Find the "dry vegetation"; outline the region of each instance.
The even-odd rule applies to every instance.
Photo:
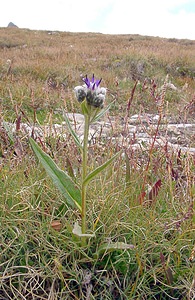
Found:
[[[26,29],[0,28],[0,222],[1,226],[0,241],[0,299],[8,300],[41,299],[55,300],[60,299],[132,299],[136,300],[155,299],[184,299],[188,300],[195,299],[194,254],[195,248],[194,183],[195,157],[188,153],[171,153],[164,147],[146,149],[142,151],[133,151],[130,145],[123,148],[125,155],[89,186],[88,197],[88,207],[89,229],[95,229],[96,237],[90,240],[87,247],[82,247],[77,239],[72,233],[72,227],[79,214],[65,205],[64,200],[52,184],[34,157],[28,142],[28,137],[20,132],[20,123],[36,124],[59,123],[63,122],[62,107],[71,112],[80,112],[80,108],[74,97],[73,88],[82,83],[80,75],[95,74],[97,78],[103,77],[102,85],[108,88],[107,104],[115,100],[108,117],[115,116],[120,124],[127,116],[127,106],[133,87],[137,83],[128,114],[158,113],[157,104],[166,76],[170,75],[167,80],[177,88],[168,88],[164,97],[163,113],[174,122],[193,123],[195,115],[195,41],[157,38],[134,35],[106,35],[90,33],[82,33],[31,31]],[[44,150],[51,155],[60,166],[70,173],[72,169],[80,171],[80,158],[79,153],[72,139],[56,138],[51,136],[39,141]],[[116,139],[104,145],[104,141],[100,139],[90,147],[89,159],[92,166],[103,161],[121,148]],[[135,249],[127,250],[98,251],[103,244],[118,241],[135,245]],[[16,133],[10,132],[5,122],[16,123]],[[152,193],[145,193],[148,185],[153,186]],[[194,145],[193,135],[189,144]]]
[[[89,74],[95,72],[96,76],[103,78],[103,84],[111,90],[118,98],[119,108],[123,110],[135,80],[140,80],[140,87],[132,105],[132,114],[139,112],[140,108],[151,112],[156,110],[154,103],[149,97],[149,93],[144,93],[142,87],[144,80],[147,80],[147,86],[154,79],[158,86],[162,85],[168,73],[169,79],[179,90],[171,94],[169,101],[170,111],[174,106],[175,115],[175,104],[177,104],[177,114],[181,113],[183,108],[193,100],[195,68],[194,61],[195,41],[167,39],[148,37],[134,35],[122,35],[118,36],[87,33],[45,32],[14,29],[1,29],[0,41],[1,57],[0,55],[1,95],[4,114],[9,115],[10,106],[16,104],[26,111],[35,104],[40,109],[52,110],[62,106],[66,101],[68,106],[73,101],[72,88],[80,82],[80,75]],[[52,92],[48,91],[47,80],[51,83]],[[12,114],[13,121],[16,116]]]

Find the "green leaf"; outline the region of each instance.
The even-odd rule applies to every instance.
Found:
[[[129,158],[126,151],[125,152],[125,156],[126,170],[126,184],[127,186],[130,182],[130,165]]]
[[[87,106],[86,98],[81,104],[81,108],[83,115],[89,115],[88,104]]]
[[[68,129],[74,140],[77,146],[82,150],[82,144],[81,144],[79,139],[76,133],[73,129],[70,123],[69,119],[66,114],[67,113],[62,114],[64,115],[64,118],[67,125]]]
[[[101,109],[99,113],[94,116],[90,121],[92,122],[90,123],[98,121],[110,108],[112,105],[114,101],[112,102],[108,105],[108,106],[103,109]]]
[[[100,246],[98,250],[97,251],[94,256],[97,257],[104,255],[117,250],[123,250],[134,249],[135,247],[135,246],[131,244],[127,244],[123,242],[117,242],[113,243],[106,243]]]
[[[98,167],[86,176],[85,180],[84,180],[83,184],[87,184],[98,174],[113,162],[116,157],[122,152],[120,151],[116,154],[106,162],[100,166]]]
[[[53,181],[53,182],[66,199],[67,203],[73,207],[77,207],[81,212],[81,192],[80,190],[72,180],[64,171],[59,168],[49,155],[44,152],[37,144],[32,138],[29,138],[30,143],[32,148],[34,152],[45,169],[47,173]]]

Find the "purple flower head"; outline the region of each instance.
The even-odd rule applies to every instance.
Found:
[[[85,78],[83,78],[84,83],[86,84],[87,88],[92,90],[93,91],[98,88],[101,82],[102,78],[99,80],[95,80],[94,73],[90,82],[90,80],[87,76],[87,74]]]
[[[95,80],[94,73],[91,80],[87,77],[87,74],[85,78],[83,78],[83,82],[86,83],[82,86],[78,86],[74,88],[77,100],[80,102],[82,102],[86,99],[87,104],[96,108],[103,108],[107,89],[103,87],[100,87],[100,84],[102,79],[98,80]]]

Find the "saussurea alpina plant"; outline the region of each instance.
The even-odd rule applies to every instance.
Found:
[[[91,80],[86,76],[83,80],[84,84],[81,86],[75,86],[74,91],[77,99],[81,104],[81,109],[84,116],[84,136],[83,141],[81,141],[72,127],[66,114],[64,115],[67,126],[76,144],[80,150],[82,157],[82,176],[80,185],[74,182],[68,174],[59,168],[49,155],[46,154],[31,137],[30,139],[30,143],[36,155],[39,159],[48,174],[52,179],[54,183],[63,195],[67,204],[77,208],[81,214],[81,227],[76,221],[73,231],[73,233],[81,237],[84,241],[88,237],[94,236],[94,234],[87,234],[87,222],[86,217],[87,207],[87,203],[86,199],[87,195],[87,186],[92,179],[109,165],[110,165],[119,154],[118,153],[101,165],[92,171],[88,173],[88,148],[89,128],[91,124],[103,116],[106,112],[110,108],[111,104],[104,108],[104,104],[106,95],[106,88],[100,86],[101,80],[95,80],[94,75]],[[119,247],[125,247],[123,243],[116,244],[110,246],[114,248]]]

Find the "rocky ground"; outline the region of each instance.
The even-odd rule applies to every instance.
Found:
[[[174,123],[170,120],[163,118],[159,123],[159,115],[149,114],[145,114],[143,115],[133,115],[125,119],[120,119],[117,117],[112,117],[106,116],[104,119],[92,124],[90,128],[89,138],[91,142],[95,141],[98,138],[102,138],[103,141],[110,139],[117,142],[120,145],[124,146],[130,145],[134,149],[148,148],[155,138],[155,147],[167,145],[170,150],[176,151],[180,149],[184,152],[195,154],[195,123]],[[61,124],[54,124],[51,126],[47,125],[41,126],[35,126],[25,123],[21,123],[18,129],[24,134],[30,136],[33,134],[36,137],[42,138],[50,136],[67,136],[67,127],[65,121]],[[68,116],[73,128],[81,140],[83,139],[84,121],[84,116],[77,113],[73,114],[68,112],[67,116]],[[2,125],[6,131],[8,131],[12,134],[14,134],[16,130],[16,125],[14,124],[4,122]]]

